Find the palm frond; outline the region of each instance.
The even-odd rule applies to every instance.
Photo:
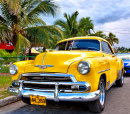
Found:
[[[44,46],[45,44],[48,48],[50,45],[50,35],[48,34],[54,34],[61,37],[62,38],[64,38],[64,35],[60,28],[55,26],[40,26],[38,27],[30,27],[24,30],[26,30],[27,31],[28,37],[29,40],[35,42],[33,41],[38,41],[42,43],[44,43]]]
[[[28,20],[30,22],[27,24],[34,26],[42,26],[47,24],[41,19],[39,18],[33,18]]]
[[[79,13],[77,12],[79,11],[75,11],[71,16],[70,18],[74,20],[76,20]]]
[[[24,0],[23,4],[22,2],[22,7],[25,11],[29,13],[29,12],[35,8],[41,1],[42,0]]]
[[[0,22],[1,24],[5,24],[6,26],[7,21],[4,19],[5,18],[0,15]]]
[[[68,26],[67,25],[65,21],[61,20],[56,20],[54,24],[55,25],[61,26],[60,27],[64,30],[65,28],[66,30]]]
[[[30,46],[30,41],[26,38],[20,34],[18,32],[17,37],[17,42],[15,47],[15,51],[16,51],[18,55],[20,52],[21,48],[29,48]]]
[[[30,28],[26,28],[25,31],[27,31],[28,39],[32,42],[38,41],[41,42],[45,42],[45,43],[48,47],[49,43],[49,39],[48,32],[44,27],[28,27]]]
[[[42,1],[33,9],[29,12],[28,17],[32,17],[36,16],[36,17],[40,15],[41,14],[45,15],[48,14],[46,15],[50,14],[54,16],[56,15],[56,10],[57,12],[58,6],[53,2],[51,1],[53,0],[46,0]]]
[[[0,24],[0,30],[12,31],[9,29],[10,28],[4,25]]]
[[[11,25],[12,16],[11,15],[9,12],[10,12],[10,10],[6,0],[2,0],[1,5],[1,9],[3,18],[8,22],[8,25]]]

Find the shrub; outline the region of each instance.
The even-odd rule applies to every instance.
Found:
[[[1,66],[0,73],[9,73],[9,66]]]
[[[17,60],[17,58],[13,58],[11,57],[17,56],[16,52],[13,51],[12,53],[7,52],[6,50],[1,50],[0,48],[0,57],[3,57],[4,61],[4,63],[9,64],[11,62],[16,62]],[[1,60],[0,59],[0,61],[1,61]]]

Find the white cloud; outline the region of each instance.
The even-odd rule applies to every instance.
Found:
[[[130,48],[130,18],[129,18],[125,20],[123,19],[118,21],[106,23],[104,24],[95,26],[95,31],[101,30],[102,31],[107,35],[110,33],[108,32],[111,32],[117,35],[116,36],[118,39],[119,37],[119,43],[117,46],[115,43],[115,46],[120,47],[118,46],[123,46],[129,48]]]
[[[54,21],[57,19],[64,19],[63,13],[71,14],[76,11],[80,12],[79,13],[78,17],[78,21],[83,17],[92,17],[89,19],[93,20],[94,26],[95,24],[95,29],[100,30],[113,32],[119,38],[119,42],[120,42],[118,46],[122,46],[129,47],[130,49],[130,34],[122,34],[125,33],[130,33],[130,9],[130,0],[54,0],[55,2],[59,4],[61,8],[60,11],[59,16],[58,14],[55,18],[51,17],[45,17],[43,18],[46,23],[47,21],[47,24],[54,24]],[[104,32],[107,34],[108,34],[108,32]]]

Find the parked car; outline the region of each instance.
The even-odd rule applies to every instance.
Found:
[[[129,74],[130,72],[130,53],[116,53],[116,56],[121,59],[123,60],[124,66],[124,72],[125,74]]]
[[[116,57],[112,48],[109,43],[105,40],[101,38],[97,37],[79,37],[75,38],[66,39],[61,41],[57,44],[55,49],[38,55],[35,60],[31,60],[18,62],[14,63],[10,68],[10,72],[12,75],[12,85],[8,89],[8,93],[10,94],[19,96],[22,100],[24,102],[29,104],[44,105],[46,106],[46,100],[51,100],[56,102],[63,101],[83,102],[87,102],[89,107],[90,111],[95,112],[102,112],[105,106],[105,90],[107,90],[116,82],[117,87],[122,87],[124,82],[123,73],[124,69],[122,60]]]
[[[15,47],[11,44],[3,42],[1,42],[0,45],[0,49],[8,51],[9,53],[13,52],[13,51]]]

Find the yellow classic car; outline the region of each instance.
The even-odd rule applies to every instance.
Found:
[[[51,100],[58,102],[60,101],[87,102],[89,107],[90,111],[95,112],[100,112],[104,110],[105,104],[105,90],[108,90],[115,82],[118,87],[122,87],[124,82],[123,74],[124,70],[123,61],[115,56],[113,49],[107,41],[99,37],[92,36],[90,37],[79,37],[66,39],[58,42],[55,49],[42,53],[37,56],[35,60],[22,61],[14,63],[10,68],[10,72],[12,76],[12,85],[8,89],[8,93],[12,95],[16,95],[20,97],[23,102],[30,104],[42,105],[46,105],[46,101]]]

